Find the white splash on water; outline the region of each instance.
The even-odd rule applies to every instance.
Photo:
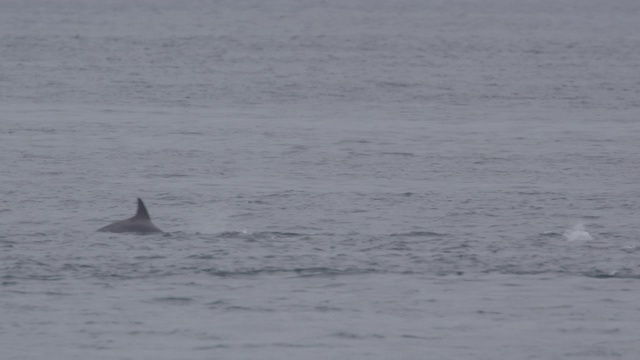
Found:
[[[584,242],[593,240],[592,236],[589,232],[585,230],[583,223],[578,223],[573,226],[565,231],[563,235],[566,240],[570,242]]]

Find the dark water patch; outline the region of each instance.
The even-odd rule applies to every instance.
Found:
[[[265,239],[272,240],[272,239],[289,238],[306,236],[310,236],[308,234],[304,234],[292,232],[247,232],[232,231],[228,232],[222,232],[217,235],[218,238],[229,239],[239,239],[252,241],[256,241]]]
[[[212,310],[220,310],[225,312],[229,311],[246,312],[261,312],[259,313],[273,312],[277,311],[276,309],[259,306],[246,306],[236,305],[232,304],[227,301],[223,300],[217,300],[212,302],[206,303],[205,306]]]
[[[452,236],[449,234],[439,233],[435,232],[425,231],[411,231],[409,232],[393,233],[388,236],[393,237],[445,237]]]
[[[457,270],[439,270],[434,273],[434,275],[442,277],[451,276],[461,276],[465,275],[465,272]],[[425,274],[419,273],[419,275],[423,275]]]
[[[206,134],[204,132],[194,131],[178,130],[180,131],[176,131],[175,134],[180,135],[191,135],[202,136]]]
[[[567,262],[552,263],[530,264],[525,263],[519,264],[488,264],[477,269],[479,273],[488,274],[501,274],[506,275],[529,276],[533,275],[537,276],[544,275],[548,276],[551,280],[555,276],[568,276],[587,277],[601,279],[608,279],[612,278],[623,279],[640,279],[640,272],[634,270],[629,268],[609,269],[592,268],[587,269],[592,263],[590,262],[584,266],[580,264],[571,263]]]
[[[138,279],[143,277],[145,276],[135,275],[130,275],[119,273],[108,271],[99,271],[101,272],[96,272],[92,274],[91,273],[91,277],[99,279],[108,280],[127,280]]]
[[[218,300],[204,304],[207,306],[214,308],[216,308],[228,306],[229,303],[227,301],[223,300]]]
[[[379,251],[383,250],[394,251],[411,251],[413,247],[411,242],[400,240],[393,240],[395,241],[385,242],[381,243],[374,246],[361,249],[360,251],[366,252],[371,251]]]
[[[392,156],[407,157],[413,157],[417,156],[413,153],[407,152],[382,152],[379,154],[384,155]]]
[[[592,232],[594,236],[596,239],[617,240],[623,240],[627,237],[619,233],[609,232],[604,232],[596,233]],[[598,226],[592,225],[591,228],[601,228]]]
[[[188,174],[174,173],[168,173],[166,174],[150,174],[147,176],[145,177],[152,178],[156,177],[163,178],[168,178],[166,179],[174,178],[179,178],[188,177],[192,176]]]
[[[370,140],[362,139],[345,139],[337,142],[337,144],[368,144],[372,142]]]
[[[347,269],[339,269],[320,267],[313,267],[309,268],[298,268],[290,270],[290,272],[294,272],[298,277],[315,277],[332,276],[357,275],[377,273],[381,272],[381,270],[372,268],[366,269],[351,268]]]
[[[480,271],[485,274],[497,274],[510,275],[527,276],[534,275],[555,274],[561,274],[565,275],[568,273],[546,270],[531,270],[521,269],[501,270],[494,269],[490,270]]]
[[[5,276],[1,277],[3,279],[0,283],[1,286],[11,286],[16,285],[19,283],[16,281],[12,281],[13,277],[11,276]]]
[[[190,255],[185,258],[190,259],[209,260],[219,258],[223,256],[225,256],[229,254],[229,252],[225,250],[219,250],[215,252],[217,253],[215,254],[200,254]]]
[[[611,278],[624,279],[640,279],[640,274],[629,269],[607,270],[595,269],[591,269],[591,270],[580,273],[585,276],[600,279],[607,279]]]
[[[13,248],[16,244],[16,242],[9,240],[0,240],[0,247],[8,249],[9,248]]]
[[[305,235],[303,234],[291,232],[263,232],[261,233],[257,233],[255,234],[259,237],[272,238],[276,237],[278,238],[282,238],[299,237]]]
[[[381,272],[381,270],[375,269],[360,269],[356,268],[340,269],[325,267],[291,268],[292,269],[285,268],[268,267],[264,268],[258,269],[226,270],[212,268],[199,270],[196,270],[197,273],[204,273],[219,277],[253,277],[262,275],[285,274],[292,274],[296,277],[339,276],[348,275],[355,275],[375,273]]]
[[[201,350],[207,351],[219,349],[228,349],[232,347],[230,345],[222,344],[216,344],[218,345],[199,346],[193,348],[193,349],[199,351],[197,350],[203,351]]]
[[[22,274],[32,272],[54,272],[55,268],[48,264],[34,259],[28,258],[17,258],[19,259],[4,258],[2,263],[3,267],[0,270],[10,275],[17,276],[18,274]]]
[[[103,242],[95,242],[97,243],[88,244],[87,247],[92,248],[94,247],[99,248],[111,248],[112,246],[112,244]]]
[[[30,275],[26,276],[26,279],[32,280],[49,281],[56,281],[64,279],[64,276],[60,275],[49,275],[37,274],[39,275],[32,274],[34,275]]]
[[[80,271],[84,272],[88,270],[92,270],[95,269],[95,266],[86,264],[77,264],[65,263],[64,265],[63,263],[61,270],[66,271]]]
[[[340,312],[345,310],[337,307],[328,306],[324,305],[319,305],[314,307],[314,310],[322,313],[335,312]]]
[[[563,234],[555,232],[542,232],[544,233],[540,233],[539,236],[541,238],[559,238],[563,237]]]
[[[519,196],[533,196],[537,197],[544,196],[549,196],[553,198],[555,200],[561,200],[565,199],[565,195],[561,193],[557,192],[548,191],[532,190],[520,190],[510,191],[506,190],[508,191],[504,191],[504,193],[511,194]]]
[[[28,238],[40,238],[43,240],[33,240],[34,243],[40,243],[51,242],[52,240],[48,238],[51,234],[40,232],[36,232],[32,233],[16,233],[11,236],[18,236]],[[48,221],[28,221],[22,220],[24,221],[18,221],[17,224],[24,225],[37,225],[46,224]]]
[[[276,347],[293,348],[319,348],[328,346],[326,344],[306,343],[289,343],[277,342],[272,344],[272,346]]]
[[[593,358],[623,358],[623,353],[612,350],[598,345],[594,345],[587,348],[583,350],[568,352],[563,355],[569,357],[573,357],[578,359]]]
[[[188,297],[170,296],[166,296],[168,297],[160,297],[152,299],[153,302],[167,303],[172,304],[179,304],[177,305],[190,303],[194,300],[193,299]]]
[[[311,147],[307,145],[301,145],[297,144],[299,145],[288,146],[290,147],[283,153],[288,154],[295,154],[301,152],[307,151],[307,150],[311,149]]]
[[[384,339],[385,337],[384,335],[376,334],[359,334],[352,332],[344,331],[341,331],[331,334],[332,337],[334,337],[342,339],[354,340],[375,339]]]
[[[306,348],[325,347],[328,345],[324,344],[317,344],[313,343],[311,344],[297,343],[293,343],[275,342],[277,343],[254,344],[249,344],[241,345],[241,348],[250,349],[256,349],[276,347],[281,348]]]
[[[443,338],[441,337],[435,336],[427,337],[429,336],[424,336],[409,334],[404,334],[400,336],[402,337],[401,338],[411,339],[420,340],[440,340]]]
[[[257,269],[235,270],[225,270],[213,268],[209,268],[207,269],[195,270],[196,273],[203,273],[211,275],[218,277],[250,277],[255,276],[277,272],[278,271],[263,269]]]
[[[166,257],[167,256],[153,255],[150,255],[146,256],[137,256],[133,258],[136,260],[148,260],[161,259],[165,259]]]
[[[232,306],[228,306],[223,309],[226,311],[232,311],[253,312],[262,312],[260,313],[267,312],[273,312],[276,310],[260,307],[254,307],[240,306],[234,305]]]
[[[421,84],[417,82],[411,82],[389,81],[377,81],[373,83],[376,84],[374,85],[381,87],[400,88],[419,87],[422,85]]]
[[[25,128],[21,129],[21,131],[26,132],[40,133],[47,134],[54,134],[58,132],[59,131],[58,129],[41,127],[39,128]]]

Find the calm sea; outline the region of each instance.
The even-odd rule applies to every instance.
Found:
[[[638,245],[640,202],[640,81],[640,3],[633,1],[315,1],[16,1],[0,1],[0,346],[3,359],[456,359],[635,359],[640,349],[640,249]],[[137,197],[144,198],[154,223],[167,233],[148,236],[96,233],[96,228],[134,215]]]

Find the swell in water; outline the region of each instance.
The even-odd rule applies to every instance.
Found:
[[[502,239],[492,241],[458,237],[454,235],[425,231],[415,231],[378,235],[280,232],[226,231],[214,234],[176,232],[162,235],[130,236],[94,234],[84,239],[67,239],[71,242],[83,242],[82,247],[60,252],[55,242],[46,240],[48,235],[29,236],[30,241],[40,250],[36,252],[18,251],[23,244],[5,240],[0,241],[1,246],[18,250],[4,256],[2,268],[4,283],[21,280],[59,280],[67,278],[115,278],[130,279],[195,274],[204,274],[220,277],[242,277],[275,274],[297,277],[322,276],[341,276],[357,274],[383,274],[456,275],[484,273],[527,275],[538,274],[583,276],[601,278],[640,278],[640,272],[634,264],[639,248],[631,246],[618,246],[596,241],[591,237],[578,243],[566,233],[545,232],[524,240],[508,242]],[[582,227],[570,231],[586,232]],[[121,254],[114,257],[108,253]]]

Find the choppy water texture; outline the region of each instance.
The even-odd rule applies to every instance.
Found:
[[[639,3],[635,1],[292,1],[33,1],[3,1],[0,5],[0,179],[0,345],[3,359],[633,359],[640,351],[639,189],[640,177]],[[134,215],[136,197],[144,198],[154,223],[169,233],[143,236],[94,232],[103,225]]]

